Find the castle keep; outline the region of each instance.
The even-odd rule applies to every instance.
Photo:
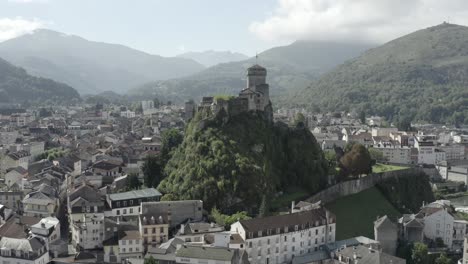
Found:
[[[243,112],[252,111],[260,111],[265,112],[267,116],[272,118],[272,108],[269,93],[269,86],[266,82],[266,78],[267,72],[265,68],[257,64],[247,69],[247,83],[246,88],[242,89],[237,97],[203,97],[202,100],[198,106],[198,111],[205,110],[209,110],[215,115],[223,109],[228,115],[233,116]],[[191,118],[195,109],[193,102],[187,102],[185,111],[187,119]]]

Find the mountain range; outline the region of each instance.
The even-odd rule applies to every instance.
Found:
[[[71,87],[65,84],[56,82],[52,80],[44,78],[29,75],[24,69],[17,67],[2,59],[0,59],[0,102],[5,103],[22,103],[26,101],[31,101],[44,102],[48,100],[53,101],[58,101],[62,103],[66,101],[74,100],[80,100],[80,97],[77,91]]]
[[[258,58],[251,58],[237,62],[221,63],[189,76],[181,78],[152,82],[131,90],[128,95],[140,97],[152,96],[175,101],[182,101],[190,98],[197,99],[207,95],[228,94],[235,94],[245,87],[245,76],[247,68],[257,63],[267,68],[268,72],[268,79],[272,96],[286,93],[306,87],[312,80],[341,63],[358,55],[371,47],[371,45],[346,43],[331,43],[307,41],[297,41],[289,45],[273,48],[258,54]]]
[[[138,85],[151,81],[182,77],[204,70],[204,66],[190,59],[178,57],[164,57],[153,55],[121,45],[90,41],[78,36],[70,35],[45,29],[39,29],[31,33],[0,43],[0,57],[26,70],[33,75],[49,78],[65,83],[75,88],[82,94],[90,93],[92,94],[108,90],[123,92]]]
[[[401,121],[408,120],[441,123],[468,124],[468,48],[468,27],[445,23],[440,25],[420,30],[389,42],[381,46],[369,50],[360,56],[344,63],[312,83],[305,89],[298,92],[288,100],[289,105],[302,106],[329,111],[350,110],[384,116],[390,121]]]
[[[188,52],[181,54],[177,56],[182,58],[191,59],[205,66],[206,67],[210,67],[221,63],[225,63],[246,60],[244,59],[248,59],[248,56],[240,53],[228,51],[219,51],[210,50],[202,52]]]

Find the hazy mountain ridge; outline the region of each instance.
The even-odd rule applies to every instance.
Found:
[[[393,121],[404,119],[418,120],[442,123],[468,123],[468,117],[467,107],[468,103],[468,47],[466,43],[468,39],[468,27],[444,23],[440,25],[417,31],[365,52],[362,56],[349,61],[341,65],[312,84],[289,100],[290,104],[318,107],[324,110],[351,110],[364,111],[370,114],[382,115]]]
[[[248,56],[240,53],[228,51],[220,51],[209,50],[201,52],[187,52],[179,55],[176,57],[191,59],[207,67],[210,67],[222,63],[234,62],[248,59]]]
[[[257,63],[267,68],[268,72],[267,79],[270,85],[270,91],[273,96],[304,88],[315,78],[335,66],[359,54],[369,48],[369,45],[361,44],[337,43],[319,43],[308,41],[298,41],[289,45],[270,49],[259,54],[258,59],[252,58],[238,62],[222,63],[187,77],[149,83],[131,90],[130,95],[143,97],[151,95],[171,100],[183,100],[191,98],[198,99],[203,96],[217,94],[236,94],[245,87],[245,76],[247,68]]]
[[[21,103],[27,101],[43,101],[50,100],[54,101],[56,100],[62,102],[75,99],[78,100],[80,99],[78,92],[71,87],[65,84],[56,82],[52,80],[44,78],[31,76],[24,69],[16,67],[4,60],[0,58],[0,102],[17,102]]]
[[[95,93],[107,90],[122,92],[145,82],[181,77],[189,75],[204,69],[202,65],[192,60],[183,58],[168,58],[150,54],[121,45],[90,41],[80,37],[61,33],[49,30],[41,29],[25,35],[0,43],[0,56],[14,64],[24,68],[32,74],[57,80],[73,86],[82,93]]]

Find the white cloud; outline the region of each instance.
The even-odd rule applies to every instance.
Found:
[[[39,28],[44,27],[45,23],[38,19],[29,20],[19,17],[14,18],[0,18],[0,41],[2,41],[13,38],[17,37],[24,34],[29,33]]]
[[[448,20],[453,23],[468,25],[468,0],[463,0],[278,0],[278,5],[271,15],[264,20],[251,23],[249,30],[262,39],[269,41],[278,41],[302,39],[331,40],[339,41],[345,40],[381,43],[422,28],[436,25]]]

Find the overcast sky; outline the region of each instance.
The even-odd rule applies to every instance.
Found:
[[[30,32],[37,28],[48,28],[70,34],[78,35],[91,40],[122,44],[151,53],[166,56],[171,56],[187,51],[199,51],[211,49],[236,51],[251,55],[274,46],[287,44],[297,39],[308,39],[324,41],[344,41],[382,43],[419,29],[439,24],[445,21],[468,26],[468,0],[228,0],[0,0],[0,41]]]

